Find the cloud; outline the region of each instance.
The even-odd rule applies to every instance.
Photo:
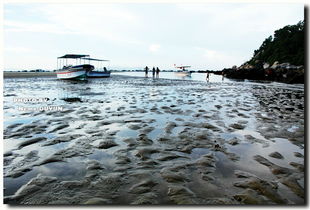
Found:
[[[151,44],[149,47],[149,51],[154,52],[156,52],[160,50],[161,46],[158,44]]]
[[[208,3],[203,4],[177,4],[176,8],[188,14],[205,17],[206,16],[209,18],[205,21],[210,26],[215,29],[221,28],[225,31],[232,31],[235,33],[264,32],[271,32],[288,24],[296,24],[296,17],[300,17],[301,21],[303,18],[303,3],[297,3],[293,4],[291,3],[283,4],[269,3]]]
[[[245,56],[241,55],[240,52],[233,52],[216,50],[197,47],[193,48],[200,53],[201,58],[202,58],[204,63],[209,67],[216,69],[220,69],[224,67],[230,67],[234,65],[241,65],[244,61],[245,63]]]
[[[35,52],[35,50],[30,48],[22,47],[6,47],[5,46],[4,51],[8,52],[19,53],[26,53]]]
[[[33,32],[37,33],[38,32],[59,34],[78,33],[77,31],[64,30],[56,24],[52,23],[36,23],[24,21],[15,21],[5,20],[4,23],[5,29],[3,29],[7,32]]]
[[[17,20],[5,20],[4,23],[5,28],[3,29],[7,32],[32,32],[37,33],[37,32],[57,34],[72,34],[94,36],[110,41],[121,42],[132,44],[138,44],[142,42],[126,35],[131,32],[129,31],[135,30],[139,23],[139,18],[133,13],[128,11],[126,8],[114,6],[109,4],[35,4],[33,7],[24,9],[32,13],[34,12],[40,16],[40,22],[33,20],[25,21],[21,19]]]

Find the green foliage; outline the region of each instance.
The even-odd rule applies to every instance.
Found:
[[[294,65],[304,65],[304,21],[300,21],[295,25],[290,25],[286,26],[281,29],[274,31],[274,37],[270,36],[263,42],[259,49],[254,51],[254,55],[248,63],[254,65],[257,60],[261,62],[266,62],[272,65],[276,61],[283,63],[287,62]]]

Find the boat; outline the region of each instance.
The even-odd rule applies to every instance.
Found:
[[[110,73],[112,72],[108,71],[90,71],[88,72],[87,73],[87,77],[92,78],[101,78],[110,77]]]
[[[87,79],[87,72],[94,70],[94,66],[89,64],[85,64],[85,60],[83,65],[82,63],[81,65],[82,60],[80,59],[87,57],[89,57],[89,55],[74,54],[67,54],[65,55],[57,58],[57,69],[56,73],[58,79],[77,80],[83,80]],[[74,59],[78,65],[68,65],[68,59]],[[61,68],[58,67],[63,67]]]
[[[190,68],[191,66],[182,65],[180,66],[176,66],[176,64],[174,64],[174,67],[178,69],[180,69],[175,72],[175,74],[177,74],[179,76],[184,76],[182,77],[186,76],[190,76],[191,74],[191,72],[186,68]]]
[[[86,74],[88,78],[101,78],[110,77],[111,72],[106,69],[106,68],[107,67],[102,67],[102,62],[110,61],[108,60],[104,60],[100,59],[90,58],[86,57],[88,58],[81,58],[84,60],[88,60],[89,62],[92,61],[98,61],[99,63],[98,67],[90,71],[86,71],[88,72]],[[101,66],[100,64],[101,62]],[[100,65],[101,67],[99,67]]]

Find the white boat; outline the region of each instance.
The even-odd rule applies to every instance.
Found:
[[[108,61],[110,60],[106,60],[91,58],[81,58],[84,60],[88,60],[89,62],[92,61],[98,61],[100,66],[100,64],[101,62],[101,67],[99,66],[96,66],[98,67],[90,71],[87,71],[86,75],[88,76],[86,77],[93,78],[101,78],[110,77],[111,72],[109,71],[107,71],[106,67],[102,67],[102,62]]]
[[[67,55],[62,56],[57,58],[57,67],[59,66],[63,66],[62,68],[57,70],[56,72],[58,80],[59,79],[66,79],[83,80],[87,78],[87,72],[92,71],[94,68],[95,67],[89,64],[81,64],[81,58],[83,58],[88,56],[90,55],[65,54]],[[67,65],[67,59],[75,59],[77,64],[79,60],[80,64],[81,65]],[[62,65],[66,63],[66,65]]]
[[[174,64],[175,68],[181,69],[175,72],[175,74],[177,74],[179,76],[190,76],[191,74],[191,72],[186,68],[190,68],[192,66],[186,66],[182,65],[180,66],[176,66],[176,64]]]

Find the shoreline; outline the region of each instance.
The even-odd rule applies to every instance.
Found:
[[[3,72],[3,78],[13,78],[30,77],[45,77],[56,76],[56,73],[54,72]]]

